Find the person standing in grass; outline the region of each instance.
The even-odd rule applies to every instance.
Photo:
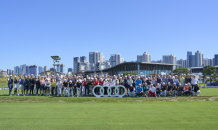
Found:
[[[51,78],[50,80],[49,75],[48,73],[45,81],[46,95],[46,96],[50,96],[50,92],[51,82]]]
[[[182,88],[184,86],[185,82],[185,75],[181,74],[181,76],[179,80],[181,84]]]
[[[69,97],[71,93],[72,96],[73,98],[73,90],[72,92],[74,84],[73,85],[72,80],[70,80],[69,83],[68,91],[69,95],[68,97]]]
[[[158,82],[157,84],[156,89],[156,95],[160,97],[161,86]]]
[[[40,88],[40,77],[39,75],[37,79],[36,77],[36,96],[38,96],[38,92]]]
[[[28,79],[26,75],[25,77],[24,82],[24,97],[25,95],[25,90],[27,95],[28,95],[29,85],[29,77]]]
[[[162,96],[166,97],[166,90],[168,89],[166,85],[165,86],[165,82],[163,82],[161,88],[162,93],[161,91]]]
[[[65,78],[63,83],[64,91],[64,97],[66,94],[69,98],[68,94],[69,96],[68,89],[68,83],[66,79]]]
[[[19,97],[19,92],[21,89],[22,95],[24,95],[23,90],[24,92],[24,86],[23,85],[24,81],[21,75],[19,79],[18,78],[19,86],[18,91],[18,95]]]
[[[59,82],[60,76],[59,78],[59,74],[57,74],[55,80],[56,84],[55,95],[57,95],[57,88],[58,90],[57,82]]]
[[[45,80],[44,76],[42,76],[40,82],[40,97],[43,93],[45,96]]]
[[[14,83],[14,95],[17,94],[18,82],[16,76],[14,76],[14,81],[13,79]],[[19,95],[19,89],[18,91],[18,97]]]
[[[8,82],[9,92],[9,96],[12,96],[11,93],[13,86],[13,81],[12,76],[11,74],[9,79],[8,77]]]
[[[30,82],[30,94],[31,96],[31,92],[33,96],[33,91],[35,83],[36,83],[34,77],[33,79],[33,75],[31,75]]]
[[[76,84],[77,90],[77,97],[78,97],[82,96],[80,94],[80,89],[82,85],[81,80],[78,79]]]
[[[61,94],[62,97],[62,94],[59,92],[63,90],[61,90],[62,88],[62,82],[60,77],[59,79],[56,83],[57,87],[57,96],[59,96]]]

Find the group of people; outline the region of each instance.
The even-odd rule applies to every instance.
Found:
[[[56,76],[52,75],[35,76],[33,75],[29,76],[25,76],[23,80],[22,76],[12,78],[11,74],[9,79],[8,77],[9,96],[12,96],[12,90],[14,87],[14,95],[20,96],[19,95],[21,91],[21,95],[26,96],[32,95],[39,96],[54,96],[52,95],[61,96],[78,96],[76,97],[85,96],[89,96],[94,94],[92,90],[96,85],[105,86],[114,86],[123,85],[126,90],[126,96],[144,96],[148,97],[153,96],[155,97],[160,96],[190,96],[194,96],[194,95],[198,96],[200,92],[198,85],[198,80],[195,75],[191,74],[182,74],[178,76],[172,73],[170,74],[155,74],[150,76],[140,75],[131,75],[129,74],[125,76],[123,74],[113,75],[114,76],[106,75],[99,76],[97,75],[90,75],[92,76],[87,75],[86,77],[80,76],[72,75],[60,77],[58,74]],[[100,93],[100,89],[98,87],[93,91],[96,93]],[[105,94],[108,92],[105,90]],[[115,93],[112,90],[111,93]]]

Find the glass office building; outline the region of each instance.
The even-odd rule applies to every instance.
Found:
[[[158,73],[160,74],[162,72],[167,73],[171,73],[171,72],[173,69],[173,64],[156,63],[139,62],[125,62],[110,68],[102,70],[103,71],[94,71],[97,73],[106,73],[110,75],[114,75],[121,74],[125,72],[138,73],[136,74],[140,75],[142,74],[147,76],[150,75],[154,73]],[[92,71],[86,71],[85,73],[86,75],[95,73]]]

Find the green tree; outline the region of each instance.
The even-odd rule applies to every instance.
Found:
[[[137,73],[126,72],[122,74],[124,75],[122,76],[127,76],[128,74],[133,75],[139,75]]]
[[[175,75],[187,74],[185,75],[190,74],[191,74],[189,70],[186,68],[178,68],[172,71]]]
[[[62,59],[58,56],[51,56],[52,60],[53,58],[53,63],[54,69],[53,67],[54,73],[55,75],[55,66],[58,64],[55,64],[60,62],[58,61]]]
[[[215,78],[217,77],[217,74],[215,73],[217,70],[218,69],[214,66],[212,66],[208,65],[210,66],[204,66],[203,71],[203,76],[204,74],[206,78],[207,75],[210,76],[210,84],[212,81],[212,77]]]

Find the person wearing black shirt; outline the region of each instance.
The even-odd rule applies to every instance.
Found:
[[[180,83],[177,88],[178,93],[177,94],[177,95],[181,95],[182,97],[183,91],[183,87],[181,87],[181,83]]]
[[[13,86],[13,81],[12,76],[11,74],[9,79],[8,77],[8,82],[9,92],[9,96],[12,96],[11,93]]]
[[[161,80],[159,76],[158,75],[157,82],[157,83],[161,84]]]
[[[166,96],[167,85],[166,87],[165,82],[163,82],[161,88],[162,93],[161,91],[162,96],[163,96],[167,97]]]
[[[30,81],[30,96],[32,92],[32,96],[33,94],[33,90],[35,85],[36,87],[36,80],[32,77],[34,76],[31,76]]]
[[[38,92],[40,88],[40,75],[37,79],[36,77],[36,96],[38,96]]]
[[[16,76],[14,76],[14,95],[17,93],[18,83]],[[18,97],[19,95],[19,89],[18,91]]]
[[[80,88],[82,85],[81,81],[79,79],[76,84],[77,90],[77,97],[80,97]]]
[[[131,86],[130,84],[129,93],[128,94],[131,98],[131,96],[134,97],[135,95],[134,89],[132,84]]]
[[[168,82],[167,89],[167,94],[168,94],[172,96],[173,92],[172,89],[174,87],[172,87],[170,82]]]
[[[148,79],[146,82],[150,89],[150,86],[152,82],[149,76]]]
[[[28,94],[29,88],[29,76],[28,79],[26,75],[25,77],[24,84],[24,96],[25,94],[25,90],[27,95]]]
[[[72,89],[73,89],[73,93],[75,96],[76,92],[76,84],[77,82],[76,75],[74,75],[74,79],[73,77],[72,82],[74,86]]]
[[[177,89],[176,83],[173,83],[172,90],[173,93],[176,97]]]
[[[195,85],[194,88],[193,96],[194,95],[198,96],[200,93],[200,91],[198,85]]]
[[[89,96],[90,88],[92,85],[92,83],[89,77],[88,80],[86,82],[85,86],[85,90],[86,96]]]
[[[64,97],[66,94],[69,98],[68,84],[67,80],[65,78],[63,83],[64,91]]]

